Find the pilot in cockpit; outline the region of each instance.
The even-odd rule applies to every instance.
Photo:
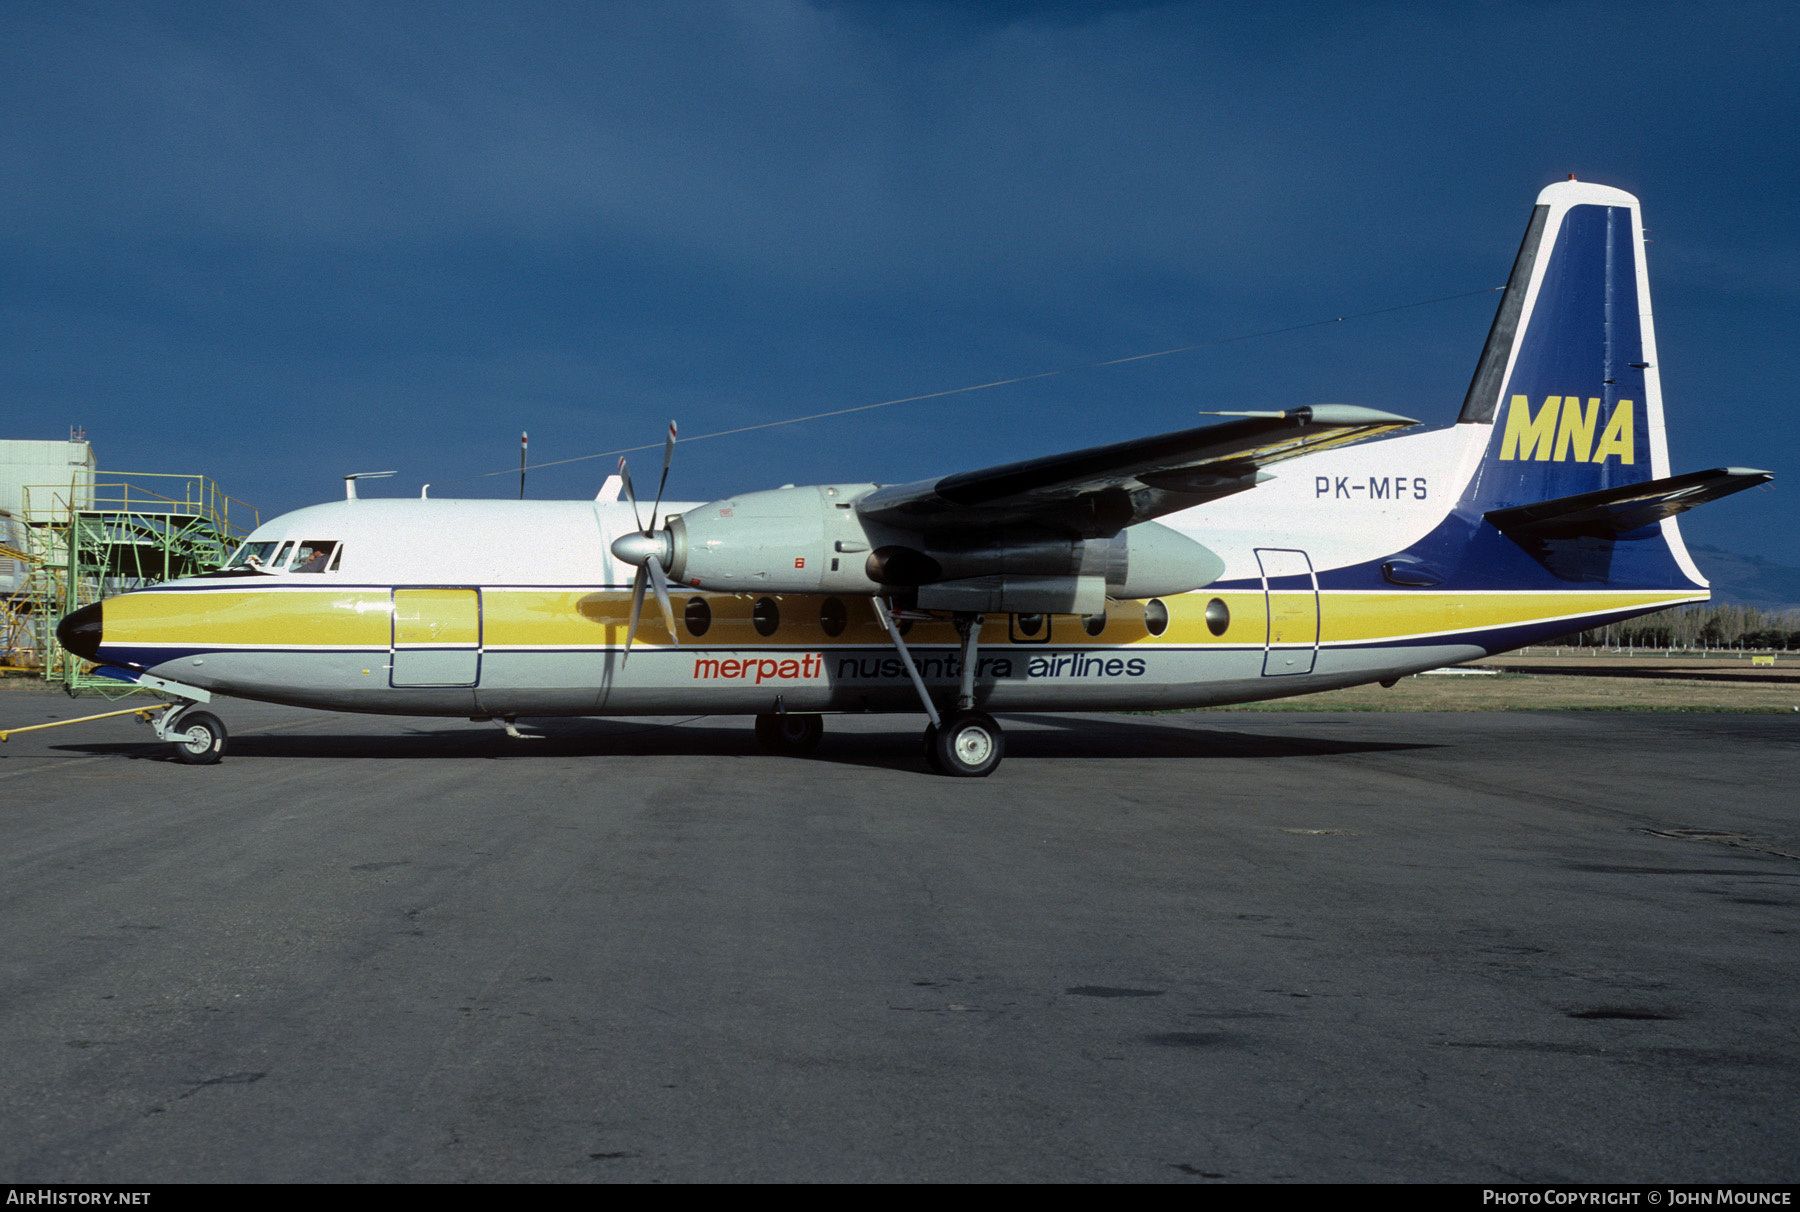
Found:
[[[321,573],[325,571],[334,544],[325,544],[303,544],[296,556],[291,571],[297,573]]]

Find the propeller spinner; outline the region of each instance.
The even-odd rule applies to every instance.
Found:
[[[673,538],[666,529],[660,533],[655,531],[656,518],[668,476],[677,435],[677,424],[672,420],[668,428],[661,475],[648,525],[641,517],[625,458],[621,457],[619,467],[623,493],[632,506],[634,519],[641,529],[615,539],[611,549],[616,559],[636,566],[624,659],[628,660],[640,619],[646,586],[654,591],[672,643],[679,644],[666,573],[673,561]]]

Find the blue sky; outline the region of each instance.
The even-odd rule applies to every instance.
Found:
[[[389,493],[515,466],[521,428],[539,461],[658,441],[670,416],[695,435],[1478,290],[1503,282],[1537,189],[1572,172],[1643,197],[1675,470],[1735,464],[1774,469],[1779,483],[1687,515],[1691,540],[1800,564],[1793,359],[1800,313],[1800,11],[1791,5],[1561,4],[1290,6],[1041,3],[117,4],[8,0],[0,9],[0,437],[57,438],[81,423],[111,469],[204,472],[269,514],[340,495],[343,472],[399,468]],[[1449,424],[1460,403],[1495,305],[1489,295],[1130,364],[682,446],[670,493],[694,500],[793,481],[900,481],[1191,425],[1196,410],[1355,402]],[[613,459],[532,472],[530,496],[591,496]],[[465,495],[516,495],[505,474],[442,489]]]

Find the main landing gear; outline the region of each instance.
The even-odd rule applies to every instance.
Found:
[[[1004,755],[1004,738],[1001,728],[990,715],[974,710],[974,684],[978,658],[978,637],[985,618],[979,614],[956,614],[954,623],[963,642],[960,685],[954,712],[940,718],[887,605],[879,598],[874,598],[875,612],[887,631],[900,656],[930,721],[924,735],[924,752],[928,765],[936,772],[954,777],[985,777],[998,767]]]
[[[957,712],[938,724],[927,725],[924,736],[924,750],[928,765],[936,772],[957,777],[984,777],[998,767],[1004,754],[1004,737],[998,725],[990,716],[980,712]]]
[[[872,598],[875,614],[889,634],[929,720],[923,739],[924,756],[931,770],[953,777],[985,777],[998,767],[1004,755],[1004,737],[1000,726],[991,716],[976,710],[974,697],[979,635],[985,616],[972,613],[958,613],[953,618],[963,646],[960,682],[954,710],[942,716],[931,698],[887,602],[878,597]],[[779,711],[756,716],[755,736],[764,749],[775,754],[797,756],[811,752],[819,744],[823,731],[822,715]]]

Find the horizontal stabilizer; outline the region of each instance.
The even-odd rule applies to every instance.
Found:
[[[1718,499],[1773,480],[1771,472],[1729,467],[1689,473],[1487,512],[1485,518],[1508,536],[1523,540],[1580,537],[1611,538],[1651,525],[1709,501]]]

